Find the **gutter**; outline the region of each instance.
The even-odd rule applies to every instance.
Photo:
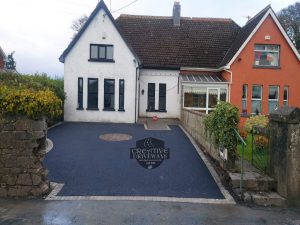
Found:
[[[224,71],[228,72],[230,75],[230,80],[228,86],[229,86],[228,91],[228,102],[231,103],[231,90],[232,82],[233,72],[232,71],[228,69],[224,69]]]
[[[136,77],[135,92],[135,124],[137,123],[137,119],[139,110],[139,103],[140,93],[138,85],[139,85],[140,68],[139,64],[136,68]]]

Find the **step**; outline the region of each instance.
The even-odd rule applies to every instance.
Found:
[[[244,195],[244,201],[249,203],[253,203],[260,206],[272,206],[283,207],[287,206],[287,200],[279,195],[278,193],[274,192],[268,192],[270,193],[264,192],[245,192]]]
[[[258,173],[254,172],[245,172],[243,176],[243,189],[246,191],[264,191],[262,192],[269,191],[276,191],[276,181],[273,179],[265,175],[262,175]],[[235,189],[240,187],[240,183],[241,175],[240,173],[229,173],[229,175],[231,179],[232,184],[232,188]]]

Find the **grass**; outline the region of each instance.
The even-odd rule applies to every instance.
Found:
[[[260,150],[255,150],[254,148],[253,161],[253,166],[262,171],[267,172],[269,165],[269,160],[268,147],[264,148],[266,149]],[[249,134],[248,135],[245,141],[246,141],[247,145],[244,150],[244,159],[252,163],[252,136],[253,135]],[[238,146],[238,152],[241,157],[242,151],[242,146],[240,143]]]

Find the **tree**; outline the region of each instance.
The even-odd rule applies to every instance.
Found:
[[[283,9],[278,13],[278,17],[281,23],[286,31],[288,35],[294,43],[297,49],[300,51],[300,2],[296,2],[295,4],[291,5],[287,6],[289,7]]]
[[[7,56],[6,69],[12,70],[16,70],[16,63],[13,57],[13,56],[15,52],[13,52]]]
[[[76,35],[80,30],[88,19],[89,18],[85,15],[83,15],[81,16],[72,22],[71,28],[74,32],[74,33],[73,37],[77,36]]]

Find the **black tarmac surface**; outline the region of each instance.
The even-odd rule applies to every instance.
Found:
[[[47,154],[44,162],[49,172],[49,177],[51,181],[65,184],[63,188],[58,195],[61,196],[152,196],[171,197],[204,198],[225,199],[220,191],[209,171],[184,132],[177,126],[170,126],[172,130],[166,131],[153,131],[145,130],[143,125],[125,124],[81,123],[67,123],[67,122],[48,131],[48,137],[54,142],[54,148]],[[130,159],[130,148],[136,147],[136,141],[149,137],[156,138],[165,142],[165,147],[170,149],[170,159],[164,160],[160,166],[151,170],[144,169],[135,159]],[[134,136],[130,141],[113,142],[100,140],[99,136],[108,133],[122,133]]]

